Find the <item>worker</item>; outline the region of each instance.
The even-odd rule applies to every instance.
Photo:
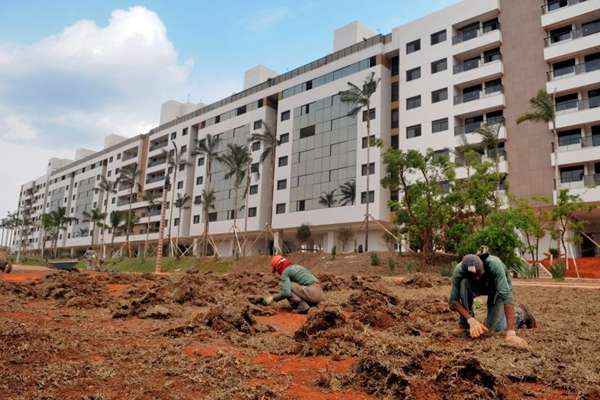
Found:
[[[280,293],[275,296],[268,295],[262,299],[262,304],[266,305],[286,299],[295,312],[301,314],[306,314],[310,308],[318,305],[323,299],[323,292],[318,280],[307,268],[296,264],[292,264],[289,260],[279,255],[272,257],[271,265],[273,273],[277,273],[281,277],[280,286]]]
[[[486,253],[478,255],[466,255],[453,271],[451,292],[449,300],[450,308],[460,314],[460,326],[468,331],[472,338],[478,338],[489,330],[493,332],[506,332],[506,341],[513,346],[523,348],[528,346],[527,341],[516,335],[516,328],[536,328],[536,320],[525,305],[514,306],[511,279],[506,267],[498,257]],[[475,297],[487,294],[487,317],[484,325],[475,318],[473,307]]]

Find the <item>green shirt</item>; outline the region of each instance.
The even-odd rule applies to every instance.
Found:
[[[505,304],[514,304],[512,289],[512,284],[510,275],[505,265],[498,257],[489,255],[484,263],[485,272],[481,283],[486,286],[489,290],[488,296],[492,295],[495,296],[495,301],[499,301]],[[462,279],[469,279],[470,273],[459,263],[454,270],[452,278],[452,288],[449,300],[450,303],[456,302],[460,300],[460,287]]]
[[[304,286],[310,286],[318,282],[318,279],[306,268],[296,264],[295,264],[285,269],[281,276],[280,287],[280,293],[273,300],[278,301],[289,298],[291,294],[292,282]]]

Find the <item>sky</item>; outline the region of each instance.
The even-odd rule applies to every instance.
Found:
[[[105,135],[113,133],[129,137],[146,132],[158,123],[161,102],[172,99],[208,104],[242,89],[244,71],[259,63],[281,73],[319,58],[332,51],[333,30],[357,19],[382,34],[391,32],[392,28],[459,1],[453,0],[380,0],[375,3],[355,0],[253,1],[244,0],[221,1],[189,0],[137,1],[121,0],[0,0],[0,183],[0,218],[15,209],[20,185],[42,175],[49,157],[72,158],[77,147],[100,149]]]

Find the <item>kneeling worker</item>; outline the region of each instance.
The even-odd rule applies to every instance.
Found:
[[[309,270],[302,266],[292,263],[281,255],[277,255],[272,258],[271,264],[273,273],[281,275],[280,292],[277,296],[267,296],[263,298],[262,303],[266,305],[286,299],[289,303],[296,313],[304,314],[308,312],[309,308],[318,305],[323,299],[323,293],[318,280]]]
[[[467,255],[463,257],[462,262],[455,267],[452,278],[452,288],[449,300],[450,307],[460,315],[460,324],[463,328],[468,329],[471,337],[476,339],[489,329],[494,332],[506,331],[506,339],[509,344],[518,347],[528,347],[527,342],[516,335],[515,328],[536,328],[536,321],[525,305],[514,306],[511,278],[504,263],[497,257],[487,254]],[[484,325],[474,318],[473,304],[475,297],[487,294],[487,317]]]

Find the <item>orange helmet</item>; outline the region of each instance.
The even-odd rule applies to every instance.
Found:
[[[275,272],[276,272],[279,265],[282,261],[286,260],[283,256],[279,255],[274,255],[271,261],[272,271]]]

